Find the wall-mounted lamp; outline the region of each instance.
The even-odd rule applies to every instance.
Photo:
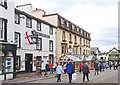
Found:
[[[25,16],[24,15],[20,15],[19,18],[21,19],[25,19]]]

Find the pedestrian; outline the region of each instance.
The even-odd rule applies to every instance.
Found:
[[[114,71],[116,68],[115,63],[113,63]]]
[[[64,74],[66,74],[66,64],[63,65]]]
[[[115,65],[116,69],[118,69],[118,66],[117,61]]]
[[[96,74],[99,75],[99,71],[98,73],[99,70],[98,63],[96,63],[94,64],[95,72],[95,76]]]
[[[80,63],[79,67],[79,71],[81,74],[82,70],[82,63]]]
[[[100,70],[99,68],[100,72],[102,72],[102,63],[100,63],[100,68],[99,66]]]
[[[110,70],[112,67],[111,63],[109,66]]]
[[[102,64],[102,69],[104,73],[104,71],[105,67],[103,63]]]
[[[45,72],[44,76],[48,77],[49,65],[47,63],[45,66]]]
[[[66,70],[68,74],[69,83],[71,83],[72,79],[72,75],[74,72],[74,66],[71,61],[72,60],[68,59],[68,64],[66,66]]]
[[[56,69],[57,81],[57,82],[61,81],[61,75],[63,72],[62,65],[63,64],[59,63]]]
[[[53,64],[51,62],[49,65],[50,70],[50,74],[53,74]]]
[[[83,63],[83,68],[82,66],[83,76],[83,83],[85,80],[85,75],[87,77],[87,81],[89,81],[89,75],[90,71],[88,66],[84,61]]]

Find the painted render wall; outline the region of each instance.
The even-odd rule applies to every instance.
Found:
[[[7,3],[7,9],[3,8],[5,7],[0,6],[0,18],[8,19],[7,20],[7,39],[8,43],[12,43],[12,42],[14,38],[13,37],[14,33],[13,29],[14,31],[14,23],[13,25],[14,21],[14,9],[15,5],[14,0],[10,1],[8,0]],[[6,74],[6,79],[12,79],[13,77],[13,73],[9,73],[11,74]],[[3,80],[4,80],[4,75],[0,75],[0,81]],[[1,41],[0,40],[0,42],[1,42]]]

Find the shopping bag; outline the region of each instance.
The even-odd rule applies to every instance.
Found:
[[[77,78],[77,73],[73,73],[72,76],[72,80],[76,80]]]

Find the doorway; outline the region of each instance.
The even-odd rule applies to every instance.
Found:
[[[25,71],[28,72],[32,72],[32,68],[33,68],[32,62],[33,54],[25,54]]]

